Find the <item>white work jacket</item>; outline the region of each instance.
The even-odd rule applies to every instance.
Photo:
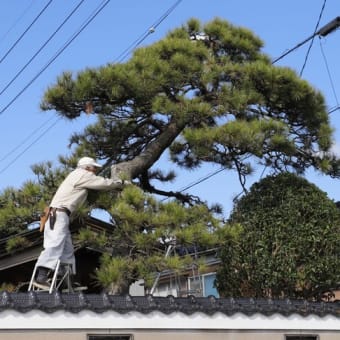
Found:
[[[87,170],[81,168],[77,168],[68,175],[59,187],[52,200],[50,206],[58,208],[66,208],[72,213],[82,204],[86,201],[88,193],[88,189],[101,190],[108,190],[122,187],[123,181],[117,177],[113,178],[106,178],[98,176],[91,172]]]

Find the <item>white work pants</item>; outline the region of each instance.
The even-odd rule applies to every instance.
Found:
[[[37,261],[36,265],[52,269],[53,271],[56,267],[58,259],[62,263],[71,264],[73,273],[74,275],[76,271],[75,263],[74,248],[72,242],[71,234],[69,228],[69,222],[70,224],[69,216],[64,212],[56,211],[56,219],[53,230],[50,228],[49,219],[46,223],[44,230],[44,244],[43,242],[44,249],[41,253]]]

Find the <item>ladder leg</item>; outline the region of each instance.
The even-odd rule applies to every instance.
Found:
[[[58,260],[57,263],[53,276],[49,291],[50,294],[56,289],[57,285],[57,279],[60,268],[60,260]]]
[[[37,269],[37,265],[35,265],[32,275],[29,285],[28,290],[29,291],[33,290],[32,287],[33,289],[33,284],[35,277]]]
[[[51,283],[49,287],[46,287],[36,282],[35,283],[35,278],[37,271],[38,267],[39,266],[35,265],[31,279],[29,284],[28,291],[44,291],[50,294],[55,291],[61,290],[65,292],[71,293],[77,291],[86,290],[88,287],[78,287],[74,288],[72,280],[72,265],[67,263],[62,263],[58,259],[55,270],[51,279]],[[62,286],[64,283],[64,287]]]
[[[63,272],[62,272],[60,277],[56,288],[58,289],[61,288],[61,285],[66,282],[67,283],[68,283],[68,279],[70,275],[69,266],[68,264],[64,264],[64,263],[60,265],[63,268]]]
[[[67,281],[68,293],[73,292],[73,283],[71,277],[72,273],[71,266],[69,263],[67,266],[68,275],[67,277]]]
[[[47,291],[50,293],[52,293],[56,288],[57,280],[57,276],[60,266],[60,260],[58,260],[57,263],[56,268],[53,275],[52,280],[50,285],[48,286],[43,285],[36,282],[35,279],[38,267],[37,264],[35,266],[33,272],[28,289],[28,291]]]

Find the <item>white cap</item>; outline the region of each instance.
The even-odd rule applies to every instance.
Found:
[[[78,161],[77,165],[78,167],[82,167],[91,166],[100,168],[103,166],[99,164],[92,158],[90,157],[83,157]]]

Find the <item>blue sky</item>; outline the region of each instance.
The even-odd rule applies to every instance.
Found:
[[[66,24],[46,43],[48,39],[80,1],[76,0],[55,0],[50,3],[46,0],[1,0],[0,7],[2,18],[0,29],[0,146],[0,191],[9,186],[19,188],[27,179],[34,179],[30,165],[48,160],[56,161],[58,155],[69,154],[68,139],[71,134],[81,130],[94,119],[89,115],[74,121],[58,120],[54,112],[43,112],[38,108],[44,92],[63,71],[79,71],[87,67],[95,67],[120,60],[123,53],[167,12],[169,8],[177,4],[175,8],[141,44],[148,45],[163,38],[168,31],[183,24],[189,19],[194,17],[206,22],[218,17],[228,20],[235,25],[247,27],[264,41],[264,51],[274,60],[313,34],[322,10],[319,28],[340,15],[340,0],[218,0],[178,0],[138,0],[110,1],[88,26],[77,36],[63,52],[59,52],[97,8],[106,1],[99,0],[85,0]],[[340,69],[337,64],[340,52],[340,29],[324,38],[315,37],[302,76],[323,93],[330,110],[339,105]],[[199,196],[211,203],[220,203],[224,206],[226,214],[231,210],[233,197],[242,191],[235,173],[224,171],[191,188],[188,192]],[[305,177],[328,194],[331,199],[340,200],[339,180],[309,171]],[[193,172],[181,173],[177,182],[171,184],[172,190],[179,190],[204,178],[219,168],[205,167]],[[308,42],[279,61],[275,65],[287,66],[300,72],[304,64],[309,46]],[[334,148],[340,150],[340,110],[329,114],[334,131]],[[255,181],[260,179],[263,169],[259,168],[246,184],[248,188]],[[27,32],[23,33],[47,4],[46,9]],[[160,162],[167,162],[164,156]]]

